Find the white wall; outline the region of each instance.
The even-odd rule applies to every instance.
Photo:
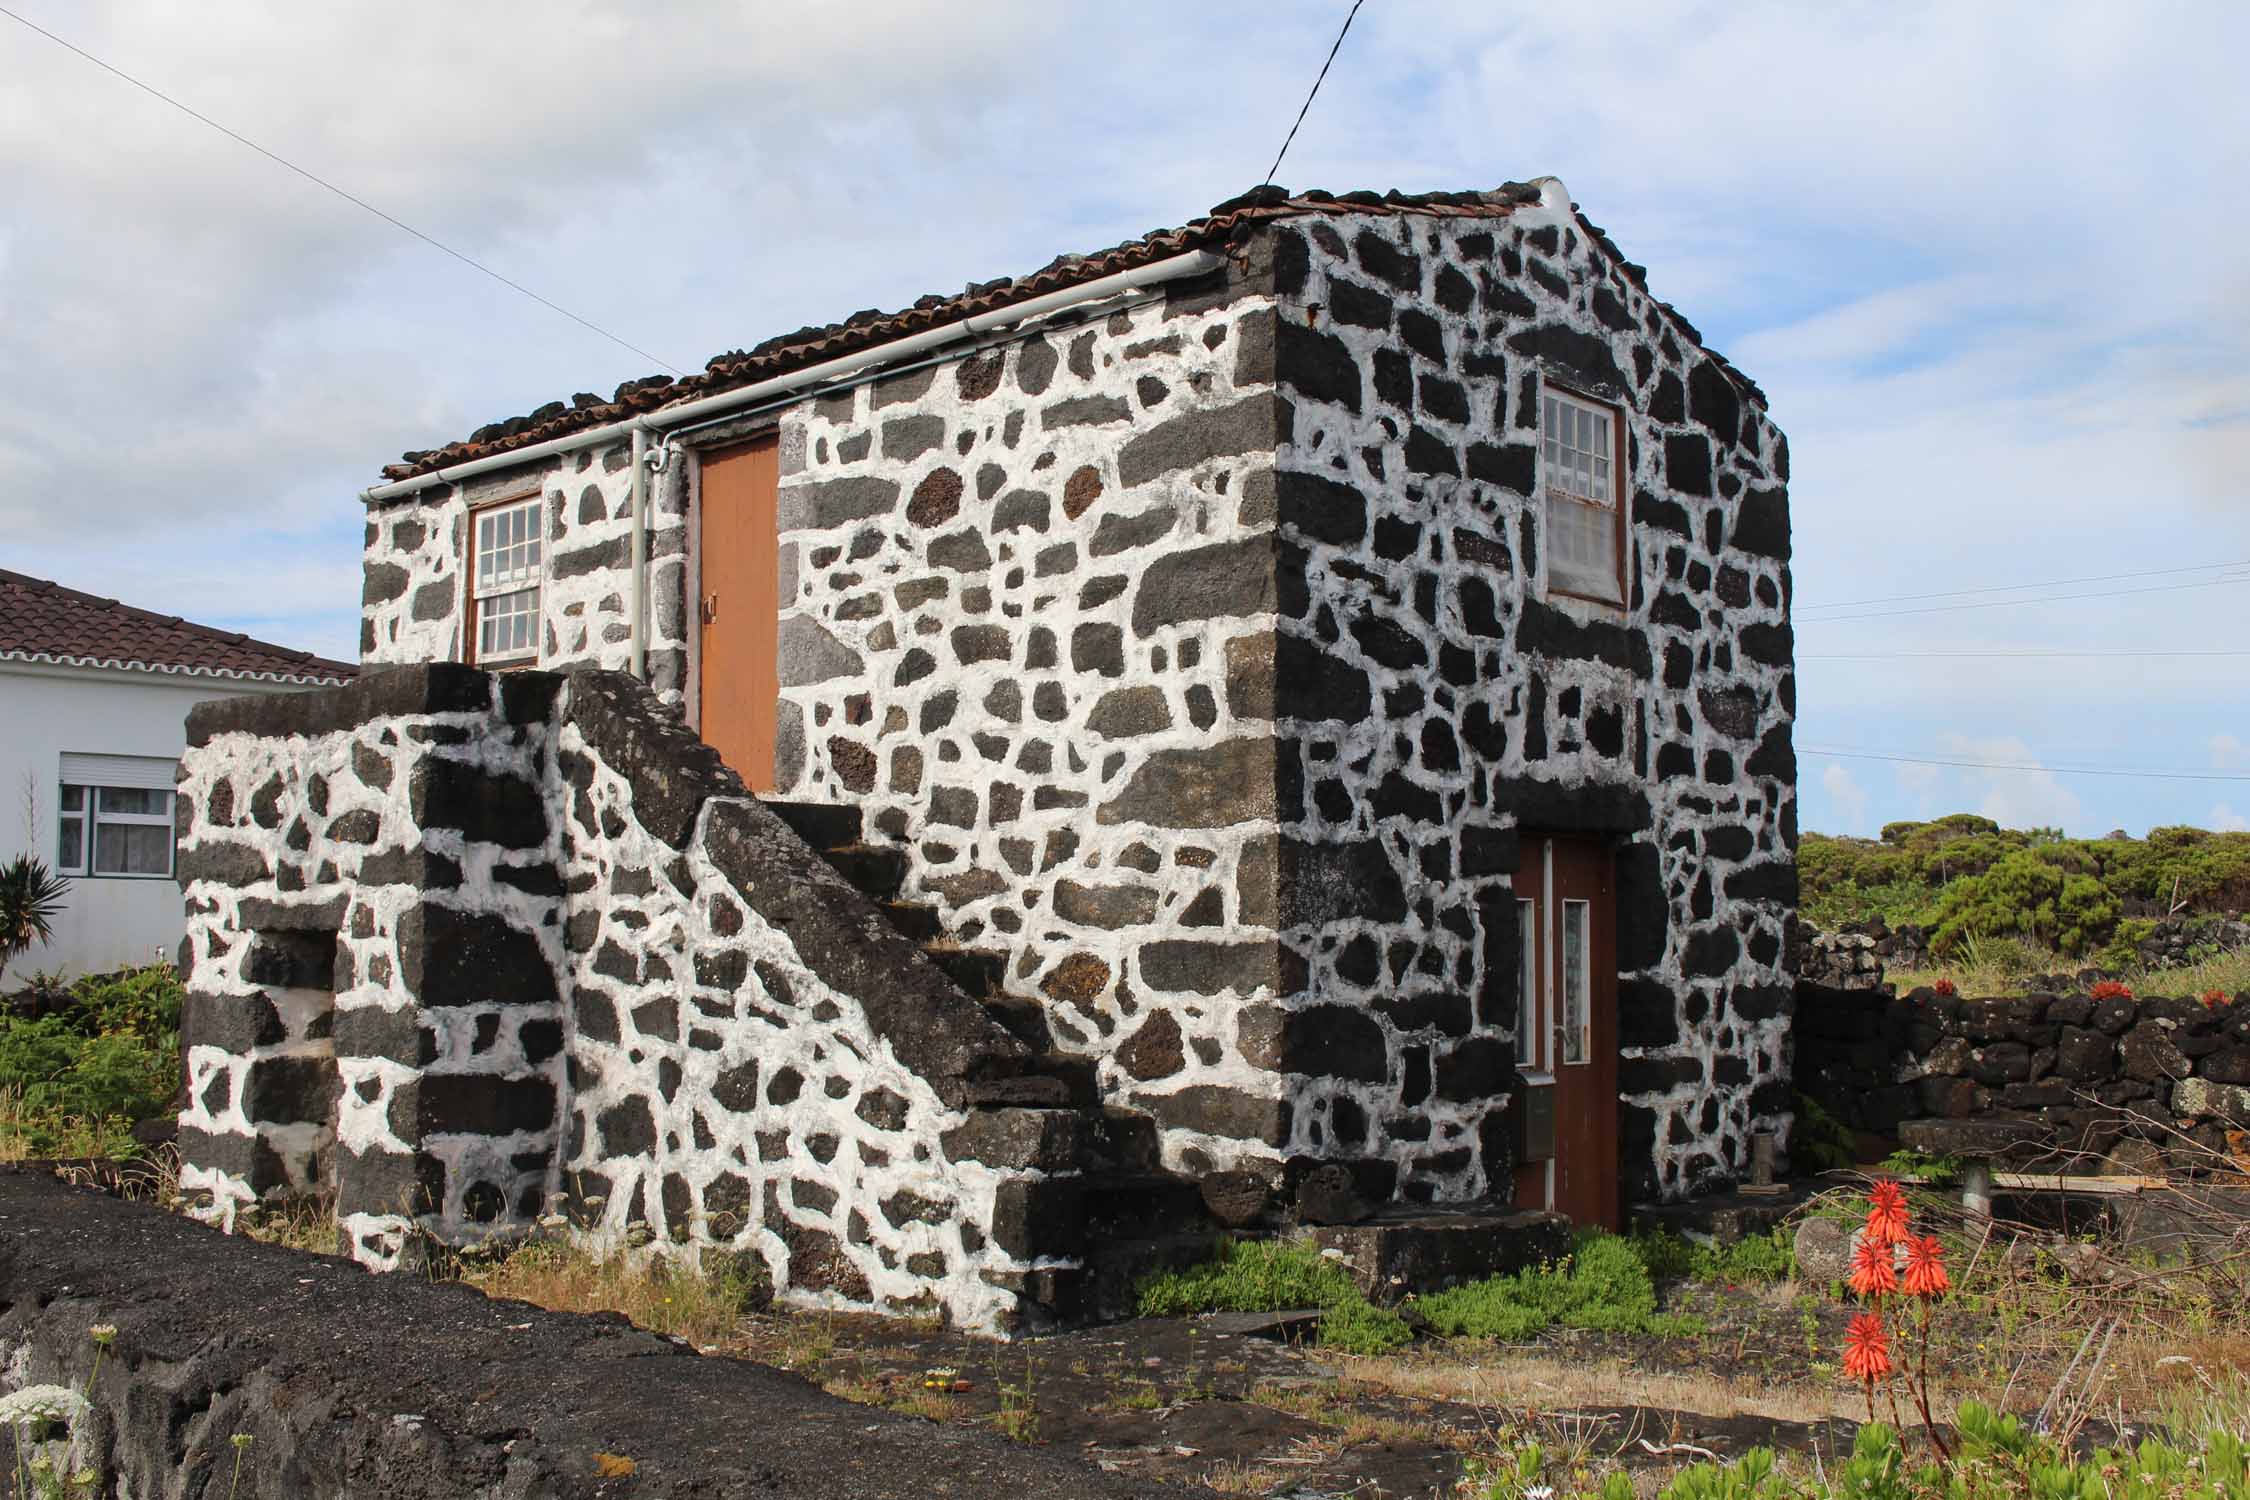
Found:
[[[178,758],[185,748],[185,717],[194,703],[213,698],[305,690],[299,686],[222,677],[0,661],[0,863],[27,850],[54,866],[60,757],[65,751]],[[184,930],[184,907],[178,884],[169,878],[74,877],[52,941],[35,946],[0,972],[0,987],[13,988],[40,971],[72,976],[172,957]],[[27,779],[36,809],[27,808]]]

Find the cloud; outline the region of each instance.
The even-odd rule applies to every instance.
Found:
[[[1821,786],[1829,799],[1835,832],[1859,834],[1866,830],[1867,793],[1848,769],[1840,763],[1831,761],[1821,772]]]
[[[2008,828],[2073,827],[2079,822],[2082,810],[2080,799],[2045,769],[1983,769],[1960,771],[1979,812]],[[1980,739],[1949,733],[1941,737],[1944,750],[1964,758],[2033,766],[2040,764],[2029,745],[2013,736]]]
[[[2250,820],[2226,803],[2219,803],[2212,807],[2208,816],[2207,825],[2211,830],[2218,832],[2250,832]]]
[[[1296,186],[1458,188],[1554,172],[1682,310],[1763,385],[1790,440],[1799,604],[2177,564],[2183,534],[2204,558],[2250,557],[2249,199],[2208,190],[2250,160],[2250,114],[2233,105],[2250,10],[2198,11],[2194,46],[2148,48],[2141,14],[2107,4],[1691,7],[1621,0],[1593,27],[1572,11],[1433,0],[1363,11],[1279,175]],[[1186,219],[1263,173],[1335,34],[1331,9],[997,0],[982,6],[767,4],[353,0],[318,6],[26,0],[31,18],[676,365],[867,307],[889,307]],[[11,567],[334,652],[356,640],[357,490],[386,460],[582,389],[603,392],[651,366],[0,18],[0,550]],[[2130,596],[2084,587],[2037,607],[1799,626],[1800,743],[1926,751],[1948,734],[2076,759],[2089,728],[2056,706],[2098,702],[2144,746],[2220,735],[2208,660],[1821,661],[1858,651],[2163,647],[2227,641],[2250,586]],[[2054,777],[1900,767],[1859,787],[1869,823],[1983,803],[2044,823],[2077,801]],[[2103,783],[2100,827],[2199,816],[2191,784]]]
[[[2218,769],[2250,767],[2250,743],[2230,732],[2220,732],[2210,736],[2206,742],[2212,766]]]

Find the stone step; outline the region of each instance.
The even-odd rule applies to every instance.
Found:
[[[1134,1173],[1115,1172],[1089,1175],[1082,1185],[1081,1196],[1087,1232],[1093,1241],[1129,1238],[1153,1238],[1185,1233],[1210,1232],[1218,1227],[1209,1215],[1195,1181],[1164,1172]]]
[[[1160,1140],[1153,1118],[1143,1113],[1110,1105],[1089,1116],[1081,1135],[1079,1154],[1086,1171],[1128,1174],[1156,1173],[1160,1166]]]
[[[1042,1056],[1052,1055],[1054,1050],[1052,1031],[1043,1005],[1036,1001],[1010,996],[996,994],[978,997],[986,1010],[1011,1034],[1031,1047]]]
[[[946,940],[940,939],[923,942],[923,951],[963,992],[976,999],[989,1001],[1001,995],[1007,960],[1005,953],[963,947]]]
[[[903,887],[908,868],[907,856],[900,849],[860,844],[851,844],[822,850],[822,857],[851,884],[865,895],[879,902],[887,901],[896,896]]]
[[[941,911],[934,904],[891,900],[882,904],[883,913],[894,928],[916,943],[926,943],[942,938],[944,933]]]
[[[862,836],[863,823],[861,808],[850,805],[796,802],[760,799],[814,850],[827,851],[858,843]]]

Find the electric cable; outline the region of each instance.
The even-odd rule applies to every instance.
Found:
[[[490,267],[202,113],[2,5],[0,14],[18,23],[294,173],[615,344],[678,375],[685,373],[681,368],[637,346]]]
[[[2250,782],[2250,774],[2102,767],[2050,765],[2034,763],[1992,761],[1870,751],[1855,751],[1823,746],[1799,746],[1799,755],[1820,756],[1985,770],[2001,770],[2148,779],[2230,782]]]
[[[1286,152],[1307,115],[1311,104],[1337,55],[1346,34],[1365,0],[1355,0],[1317,77],[1271,166],[1261,182],[1261,186],[1271,184]]]

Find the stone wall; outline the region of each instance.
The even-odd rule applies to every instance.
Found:
[[[1797,1025],[1798,1086],[1839,1121],[1857,1130],[1894,1139],[1905,1121],[2019,1122],[2031,1128],[2019,1154],[2060,1170],[2100,1170],[2110,1161],[2141,1170],[2193,1170],[2212,1165],[2208,1153],[2233,1154],[2229,1135],[2250,1128],[2250,993],[2225,998],[2046,995],[1966,1000],[1924,988],[1903,995],[1800,984]]]
[[[1277,476],[1286,588],[1280,616],[1283,852],[1299,890],[1281,925],[1321,1016],[1359,1018],[1297,1126],[1299,1150],[1340,1146],[1384,1158],[1413,1196],[1461,1197],[1504,1184],[1510,1165],[1498,1107],[1512,1086],[1517,967],[1511,877],[1523,830],[1609,835],[1617,852],[1626,1186],[1632,1196],[1676,1196],[1722,1183],[1746,1165],[1750,1134],[1788,1128],[1788,987],[1782,964],[1783,922],[1795,905],[1795,779],[1786,443],[1746,381],[1698,349],[1692,332],[1564,202],[1544,201],[1497,220],[1357,213],[1275,231],[1281,380],[1295,407]],[[1625,411],[1632,506],[1625,607],[1576,602],[1545,586],[1544,506],[1534,498],[1541,384],[1554,381]]]
[[[1166,1167],[1294,1177],[1320,1160],[1350,1160],[1373,1195],[1452,1200],[1505,1190],[1516,1000],[1512,876],[1523,832],[1600,835],[1617,851],[1626,1191],[1670,1198],[1725,1183],[1745,1164],[1752,1133],[1788,1130],[1788,1007],[1781,926],[1796,896],[1787,451],[1759,396],[1551,189],[1435,212],[1348,205],[1256,227],[1209,278],[1087,309],[780,411],[781,793],[864,809],[867,834],[909,857],[908,897],[937,904],[949,940],[1000,955],[1007,990],[1042,1011],[1054,1048],[1095,1066],[1104,1098],[1154,1116]],[[1617,404],[1627,416],[1631,595],[1621,607],[1576,603],[1547,589],[1535,426],[1542,381]],[[551,465],[544,476],[558,584],[547,604],[549,656],[622,664],[624,470],[615,452]],[[451,649],[440,525],[458,526],[460,493],[378,514],[369,548],[371,660],[422,659]],[[693,698],[684,625],[693,462],[656,480],[651,683],[668,702]]]
[[[553,671],[626,667],[630,659],[630,446],[621,442],[434,489],[369,511],[364,539],[361,659],[370,666],[462,660],[467,598],[464,576],[469,563],[468,515],[471,507],[518,496],[542,497],[546,578],[542,588],[539,667]],[[649,530],[648,680],[666,702],[683,704],[688,678],[686,622],[689,481],[682,464],[651,475]]]
[[[1275,778],[1272,721],[1273,455],[1289,417],[1273,390],[1272,312],[1256,262],[1123,309],[789,410],[783,418],[780,791],[865,808],[870,832],[909,853],[909,893],[937,903],[956,942],[1005,954],[1008,988],[1043,1005],[1057,1047],[1098,1061],[1104,1096],[1155,1115],[1167,1164],[1196,1171],[1271,1159],[1290,1139],[1283,1083],[1247,1020],[1278,988],[1270,857]]]
[[[198,707],[178,788],[189,1102],[181,1117],[182,1185],[204,1215],[228,1226],[245,1203],[330,1187],[356,1259],[394,1267],[422,1233],[456,1244],[561,1218],[597,1249],[654,1241],[661,1252],[733,1251],[757,1256],[785,1297],[825,1305],[942,1314],[966,1327],[1000,1331],[1041,1313],[1024,1295],[1074,1226],[1046,1205],[1073,1173],[1070,1111],[1014,1106],[1061,1102],[1024,1075],[1030,1054],[795,836],[636,682],[614,674],[483,673],[442,665],[371,673],[349,689]]]

